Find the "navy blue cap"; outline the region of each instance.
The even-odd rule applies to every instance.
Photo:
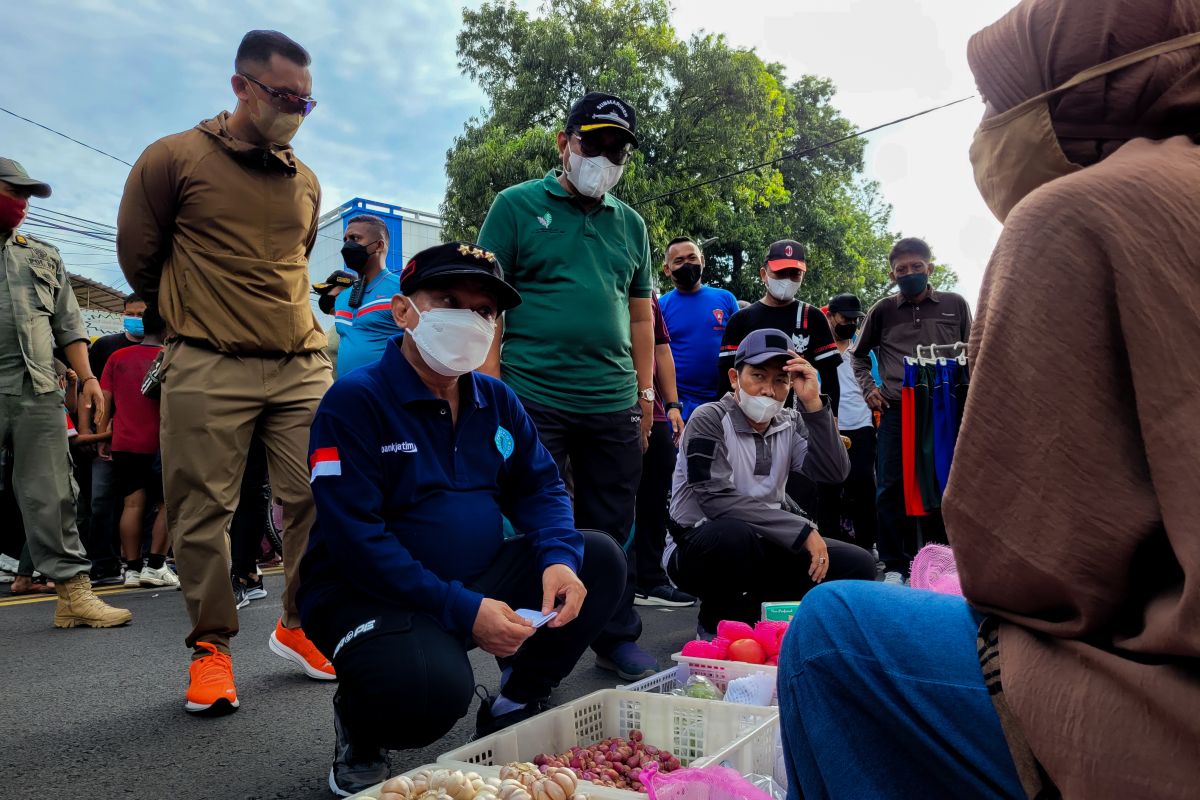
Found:
[[[745,337],[736,351],[734,362],[736,367],[740,367],[744,364],[759,365],[772,359],[782,357],[790,358],[795,356],[791,351],[791,340],[782,330],[768,328],[753,331]]]
[[[590,92],[574,103],[569,112],[566,125],[568,131],[586,132],[606,128],[614,128],[627,134],[633,146],[638,148],[638,141],[636,135],[636,113],[630,105],[615,95],[599,92]]]
[[[500,312],[520,305],[522,299],[518,292],[504,280],[500,265],[494,254],[471,242],[454,241],[428,248],[419,252],[409,261],[400,274],[401,291],[409,296],[423,284],[435,278],[453,276],[472,277],[480,280],[496,293]]]

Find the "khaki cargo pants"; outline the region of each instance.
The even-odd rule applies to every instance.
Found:
[[[63,581],[89,571],[91,566],[80,540],[76,523],[77,486],[74,480],[66,427],[66,413],[61,390],[34,395],[31,381],[26,374],[21,395],[0,395],[0,442],[13,448],[13,485],[35,569],[54,581]],[[0,520],[0,525],[11,525],[12,520]]]
[[[296,604],[299,565],[315,515],[307,458],[310,426],[318,403],[332,382],[329,358],[322,352],[273,357],[226,355],[177,341],[167,345],[164,358],[161,411],[161,447],[168,526],[192,630],[186,640],[189,647],[202,640],[228,653],[230,638],[239,631],[238,617],[232,592],[229,529],[238,501],[249,445],[257,423],[267,453],[269,474],[274,494],[283,503],[285,591],[283,601],[283,626],[299,627],[300,620]]]

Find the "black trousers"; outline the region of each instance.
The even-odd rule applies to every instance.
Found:
[[[120,574],[122,565],[117,548],[117,532],[121,506],[117,502],[115,494],[113,461],[97,457],[90,462],[89,520],[86,537],[83,542],[92,566],[91,574],[94,579]],[[82,528],[79,534],[84,535]]]
[[[854,543],[868,550],[875,546],[877,533],[875,462],[876,458],[876,434],[873,426],[840,432],[851,439],[851,446],[848,452],[851,464],[850,474],[842,484],[820,484],[818,527],[823,536]],[[842,518],[850,518],[854,529],[853,540],[842,533]]]
[[[267,460],[266,449],[260,437],[256,435],[252,437],[247,454],[246,466],[241,483],[239,501],[230,525],[230,539],[233,574],[240,578],[246,578],[256,573],[258,559],[262,552],[262,544],[270,500],[264,489],[267,478]]]
[[[668,566],[668,572],[680,589],[700,598],[699,622],[706,630],[714,631],[721,620],[735,620],[752,624],[760,618],[762,602],[799,600],[815,585],[808,575],[811,559],[807,550],[792,551],[762,538],[746,522],[730,519],[708,521],[685,532],[672,525],[672,534],[678,545]],[[826,538],[829,566],[825,581],[847,579],[876,580],[875,560],[870,553],[857,546]]]
[[[636,405],[625,411],[601,414],[586,414],[551,408],[523,400],[523,405],[537,427],[540,439],[563,473],[569,461],[574,481],[573,505],[576,528],[605,531],[626,551],[627,585],[616,611],[605,630],[594,642],[593,650],[606,656],[621,643],[636,641],[641,635],[642,623],[633,603],[637,570],[635,549],[629,543],[635,516],[635,500],[642,471],[642,454],[640,442],[641,409]]]
[[[476,681],[467,654],[474,642],[444,630],[434,618],[380,600],[349,586],[336,603],[309,611],[302,620],[305,631],[322,653],[330,654],[340,681],[336,703],[353,744],[399,750],[426,747],[444,736],[468,711]],[[513,670],[503,689],[504,696],[518,703],[543,699],[566,677],[611,617],[626,583],[624,553],[606,533],[582,530],[585,541],[584,559],[579,575],[588,592],[578,617],[562,628],[540,628],[506,664]],[[523,537],[506,542],[490,570],[470,587],[490,598],[501,600],[513,608],[542,608],[541,572],[530,542]]]
[[[676,461],[676,455],[671,424],[667,422],[655,422],[650,435],[649,447],[643,458],[642,474],[636,497],[636,518],[634,539],[636,576],[635,581],[637,589],[644,593],[654,588],[668,584],[669,580],[661,564],[664,550],[669,497]]]

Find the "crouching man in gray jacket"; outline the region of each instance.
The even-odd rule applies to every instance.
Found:
[[[817,482],[840,483],[849,475],[850,463],[826,398],[821,397],[816,369],[790,349],[789,336],[772,328],[753,332],[739,345],[729,377],[734,391],[693,411],[685,429],[675,470],[664,566],[679,588],[700,598],[699,623],[704,632],[714,632],[719,620],[757,621],[763,601],[797,600],[823,580],[853,579],[875,580],[876,572],[873,555],[860,547],[822,537],[813,522],[800,515],[784,492],[790,472],[800,472]],[[794,391],[799,411],[782,407],[790,389]]]

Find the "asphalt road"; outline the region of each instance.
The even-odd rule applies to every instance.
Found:
[[[257,798],[308,800],[331,798],[326,781],[333,751],[332,684],[313,681],[267,649],[267,640],[281,612],[282,575],[267,575],[268,597],[241,610],[241,632],[233,643],[234,670],[241,706],[237,713],[217,719],[194,718],[183,710],[189,656],[183,642],[189,624],[179,591],[103,589],[107,600],[134,612],[134,622],[125,628],[56,630],[52,627],[53,601],[5,600],[7,588],[0,589],[0,798],[19,800],[53,797],[166,799]],[[695,636],[696,609],[640,608],[645,628],[641,642],[666,667],[683,642]],[[439,754],[470,739],[475,713],[474,703],[468,716],[434,748],[392,753],[393,773],[434,762]],[[560,702],[621,683],[615,675],[597,669],[589,652],[552,698]],[[471,657],[477,681],[494,691],[500,675],[491,657],[476,650]]]

